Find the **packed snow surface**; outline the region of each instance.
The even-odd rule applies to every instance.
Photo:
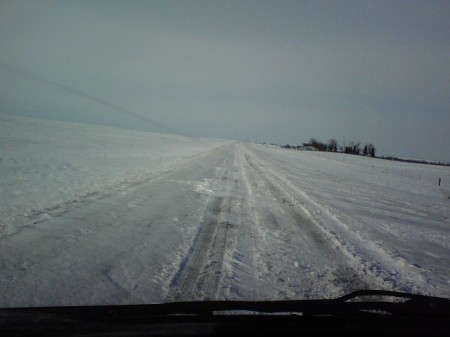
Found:
[[[450,297],[450,168],[397,162],[341,154],[295,151],[262,145],[143,132],[131,130],[0,115],[0,306],[19,306],[154,303],[193,300],[222,300],[307,299],[336,297],[358,289],[386,289],[445,297]]]

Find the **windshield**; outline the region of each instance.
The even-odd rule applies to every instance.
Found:
[[[357,1],[1,1],[0,11],[0,307],[162,303],[177,301],[319,299],[341,296],[355,290],[380,289],[450,298],[450,85],[450,6],[448,1]]]

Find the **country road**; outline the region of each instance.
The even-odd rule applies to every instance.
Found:
[[[373,239],[357,230],[351,230],[348,223],[333,213],[333,208],[317,201],[302,174],[309,173],[282,162],[283,157],[277,158],[273,149],[241,143],[229,143],[186,159],[158,175],[94,193],[85,199],[36,212],[20,230],[0,238],[0,306],[148,303],[195,300],[212,300],[310,298],[334,297],[353,290],[372,288],[419,291],[444,289],[445,285],[430,283],[431,270],[425,270],[409,256],[401,256],[390,246],[396,239],[392,232],[385,232],[387,240],[383,244],[381,231],[373,230]],[[443,261],[440,268],[443,279],[448,262]],[[441,243],[441,250],[445,255],[447,243]]]
[[[450,0],[424,1],[254,1],[155,0],[151,1],[0,1],[0,308],[159,304],[176,307],[194,301],[284,301],[336,299],[360,290],[380,290],[450,299]],[[404,298],[409,309],[417,303]]]

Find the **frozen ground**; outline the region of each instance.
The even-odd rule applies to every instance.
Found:
[[[14,117],[0,114],[0,215],[0,235],[9,235],[28,223],[30,217],[45,216],[48,210],[57,211],[72,203],[78,203],[112,191],[113,189],[144,181],[175,168],[178,161],[200,154],[227,142],[215,139],[197,139],[171,135],[141,132],[132,130],[73,123],[50,121],[39,119]]]
[[[289,151],[261,145],[237,143],[207,139],[202,140],[128,130],[4,116],[0,117],[0,199],[0,306],[147,303],[168,301],[214,299],[296,299],[334,297],[358,289],[388,289],[450,297],[450,202],[449,197],[450,168],[384,161],[340,154]],[[439,176],[443,184],[437,186]]]

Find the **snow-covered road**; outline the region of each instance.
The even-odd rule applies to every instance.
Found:
[[[254,144],[228,143],[185,158],[157,174],[104,188],[72,202],[64,202],[28,216],[27,223],[0,237],[0,306],[148,303],[168,301],[216,299],[296,299],[334,297],[353,290],[369,288],[399,290],[450,297],[449,215],[448,200],[432,190],[421,196],[387,181],[381,181],[374,172],[381,161],[365,158],[353,165],[351,156],[340,155],[325,157],[319,154],[292,152]],[[362,179],[350,180],[346,174],[349,164],[361,169],[355,173]],[[429,208],[421,210],[423,202],[429,202]],[[420,222],[428,228],[419,227]]]

